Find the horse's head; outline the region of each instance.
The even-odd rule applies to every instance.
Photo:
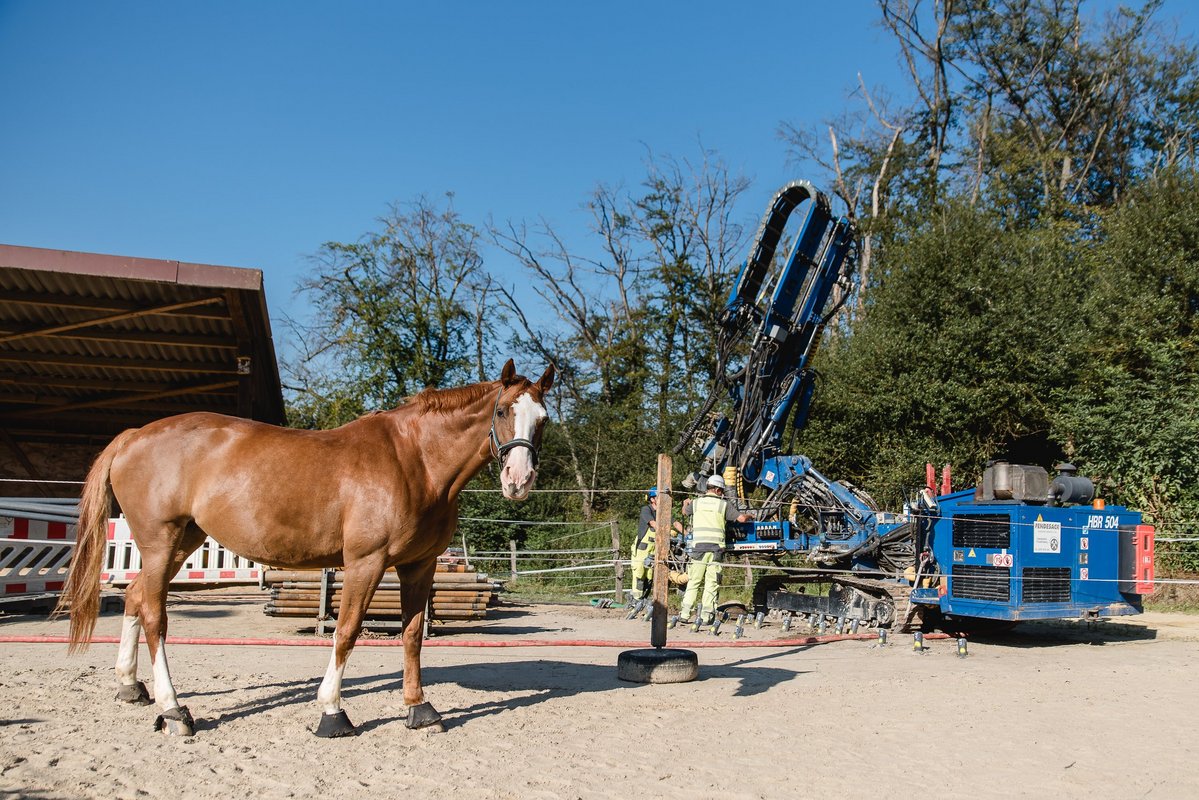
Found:
[[[513,361],[509,359],[503,368],[493,416],[490,437],[492,447],[501,463],[500,479],[503,496],[511,500],[524,500],[535,483],[538,455],[543,429],[548,416],[544,403],[544,396],[551,388],[554,378],[554,368],[551,364],[537,382],[531,382],[526,377],[516,374]]]

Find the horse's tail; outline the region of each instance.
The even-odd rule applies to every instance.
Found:
[[[73,653],[87,650],[99,614],[100,598],[100,572],[106,548],[108,523],[113,500],[110,479],[111,464],[132,431],[126,431],[109,444],[93,462],[81,494],[76,542],[65,587],[54,613],[54,618],[69,612],[70,620],[68,653]]]

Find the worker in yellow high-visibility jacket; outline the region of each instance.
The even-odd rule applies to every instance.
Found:
[[[647,493],[647,501],[641,510],[637,537],[632,546],[631,561],[635,599],[647,597],[652,591],[654,561],[656,553],[657,515],[658,504],[656,487],[651,487]],[[675,520],[671,526],[679,533],[683,533],[683,525]]]
[[[702,601],[696,615],[704,622],[709,623],[713,620],[718,599],[726,534],[726,524],[731,521],[744,522],[752,518],[748,514],[740,512],[724,498],[725,482],[720,475],[708,477],[705,495],[685,503],[684,513],[691,513],[693,537],[689,555],[691,560],[687,571],[688,581],[681,608],[681,621],[688,622],[702,585]]]

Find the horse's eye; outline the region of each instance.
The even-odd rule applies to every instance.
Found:
[[[497,417],[503,417],[505,414],[505,410],[503,409],[498,409],[497,412]]]

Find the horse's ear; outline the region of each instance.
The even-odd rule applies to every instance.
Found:
[[[503,367],[501,374],[500,380],[503,385],[507,386],[513,384],[516,373],[513,360],[510,358]]]
[[[553,385],[555,374],[555,366],[551,363],[537,382],[537,386],[543,395],[549,391]]]

